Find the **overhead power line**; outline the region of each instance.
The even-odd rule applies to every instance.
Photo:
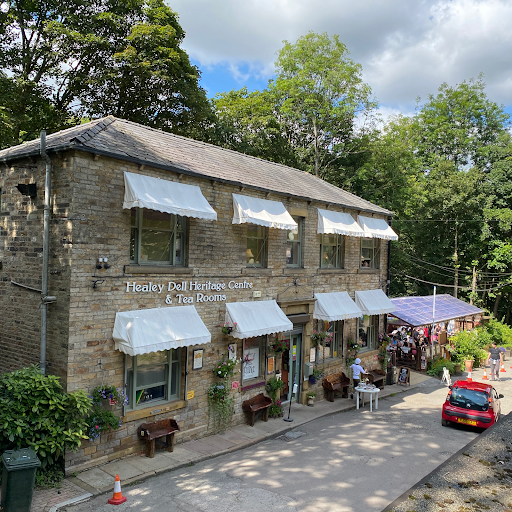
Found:
[[[472,290],[471,286],[465,286],[461,285],[461,286],[450,285],[439,283],[437,283],[421,279],[404,273],[395,269],[391,269],[391,273],[395,275],[400,275],[409,279],[427,284],[441,287],[452,288],[457,288],[463,290]],[[505,283],[494,288],[476,289],[475,288],[475,292],[490,292],[512,285],[512,283]]]

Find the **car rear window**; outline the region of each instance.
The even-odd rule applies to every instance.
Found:
[[[452,393],[450,397],[449,403],[454,406],[461,407],[470,410],[483,411],[487,411],[489,407],[489,395],[485,392],[477,391],[464,388],[452,388]]]

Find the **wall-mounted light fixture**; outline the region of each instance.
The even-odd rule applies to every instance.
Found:
[[[96,269],[109,269],[110,267],[110,265],[108,263],[108,258],[106,257],[99,257],[96,264]]]

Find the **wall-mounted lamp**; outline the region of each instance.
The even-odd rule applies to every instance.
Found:
[[[110,268],[110,265],[108,263],[108,258],[106,257],[99,257],[97,261],[96,268],[97,269],[106,269]]]
[[[18,184],[16,187],[22,195],[25,195],[34,198],[37,196],[37,186],[34,182],[30,184]]]
[[[97,288],[98,283],[99,284],[101,284],[105,281],[102,279],[98,279],[100,280],[95,280],[91,281],[93,282],[93,288]]]

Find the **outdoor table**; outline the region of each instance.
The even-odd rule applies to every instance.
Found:
[[[364,394],[366,393],[370,394],[370,413],[373,410],[372,405],[373,398],[375,395],[375,409],[378,410],[378,394],[380,390],[378,387],[368,387],[359,385],[361,386],[356,387],[355,390],[357,392],[356,397],[356,409],[359,409],[359,396],[362,392],[363,408],[364,406]]]

